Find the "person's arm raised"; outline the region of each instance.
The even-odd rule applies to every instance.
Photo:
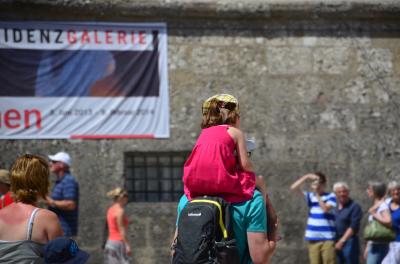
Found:
[[[291,188],[292,191],[298,194],[303,196],[303,193],[301,189],[300,188],[303,183],[307,180],[314,180],[319,179],[318,176],[317,176],[313,174],[306,174],[301,177],[292,184],[290,188]]]

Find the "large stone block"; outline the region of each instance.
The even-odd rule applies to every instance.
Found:
[[[352,60],[351,62],[350,52],[349,48],[341,47],[335,48],[320,48],[315,50],[313,54],[314,60],[314,72],[318,74],[342,74],[349,70],[351,66]]]
[[[358,73],[368,80],[375,80],[384,77],[392,76],[393,72],[393,55],[390,49],[362,49],[357,52],[358,54],[358,63],[359,65],[358,69]]]
[[[312,62],[309,58],[313,55],[311,49],[304,47],[291,47],[293,48],[285,47],[268,47],[266,56],[267,56],[268,73],[275,75],[293,75],[311,73],[312,71]]]

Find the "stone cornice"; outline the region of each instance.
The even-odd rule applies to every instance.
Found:
[[[20,0],[0,0],[0,19],[78,19],[82,18],[96,20],[100,19],[133,20],[162,20],[191,19],[246,19],[251,20],[282,19],[381,19],[400,20],[400,0],[394,0],[328,0],[324,1],[320,0],[223,0],[124,0],[85,0],[81,1],[67,0],[38,0],[34,1]]]

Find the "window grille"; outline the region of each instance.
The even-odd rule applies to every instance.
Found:
[[[125,186],[129,195],[129,201],[148,202],[158,202],[178,201],[183,192],[183,185],[182,181],[183,173],[183,166],[190,152],[184,151],[179,152],[133,152],[125,153]]]

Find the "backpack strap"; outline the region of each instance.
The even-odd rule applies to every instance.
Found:
[[[27,231],[27,240],[31,240],[32,236],[33,226],[34,220],[36,216],[36,215],[40,209],[41,208],[35,208],[31,214],[30,218],[28,222]]]
[[[199,202],[203,202],[213,204],[218,207],[219,213],[219,223],[223,236],[225,239],[228,238],[228,233],[225,227],[223,220],[223,214],[222,209],[220,204],[216,201],[205,199],[194,199],[196,200],[192,200],[191,203]]]

